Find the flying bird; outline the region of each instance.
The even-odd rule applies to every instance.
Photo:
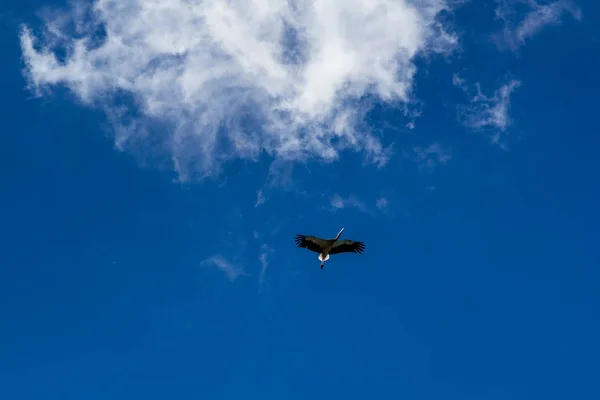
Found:
[[[342,228],[334,239],[323,239],[315,236],[297,235],[295,240],[298,248],[306,248],[311,251],[319,253],[318,259],[321,261],[320,269],[324,269],[324,264],[330,257],[330,255],[342,253],[355,253],[362,254],[365,248],[364,242],[349,240],[339,240],[340,237],[344,228]]]

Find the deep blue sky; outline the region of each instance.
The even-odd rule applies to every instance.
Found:
[[[600,279],[600,175],[597,91],[600,86],[599,4],[581,0],[582,21],[565,18],[560,26],[546,27],[517,51],[499,51],[485,36],[491,29],[493,3],[463,6],[453,18],[462,35],[461,52],[450,61],[440,58],[418,61],[417,92],[425,106],[413,132],[402,128],[406,122],[393,109],[376,108],[367,122],[374,126],[399,126],[385,135],[395,146],[395,155],[383,170],[362,164],[362,156],[348,152],[332,165],[312,164],[292,169],[289,189],[265,186],[271,160],[265,157],[257,163],[232,161],[217,179],[181,185],[171,171],[139,162],[131,153],[115,150],[102,112],[80,106],[64,89],[39,99],[26,90],[18,35],[20,23],[37,24],[36,11],[49,3],[37,0],[8,6],[0,15],[2,141],[0,149],[0,397],[4,399],[154,399],[305,398],[503,399],[599,399]],[[455,104],[466,99],[451,81],[454,72],[491,90],[501,85],[508,73],[523,82],[511,97],[507,150],[499,149],[483,135],[457,123]],[[295,233],[333,236],[344,226],[344,237],[366,242],[366,254],[333,256],[322,272],[315,254],[294,247]],[[452,157],[446,164],[424,169],[401,151],[436,141],[452,149]],[[201,263],[217,253],[246,271],[231,282],[220,269]],[[329,198],[355,196],[367,209],[351,206],[331,211]],[[262,245],[272,248],[262,284],[260,280]],[[374,203],[385,196],[388,209],[378,210]],[[266,202],[255,208],[259,189],[264,191]]]

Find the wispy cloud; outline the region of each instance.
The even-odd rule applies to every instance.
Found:
[[[213,266],[217,268],[223,272],[226,276],[228,280],[232,282],[236,280],[240,276],[247,276],[247,275],[242,268],[232,263],[222,256],[217,254],[206,259],[201,262],[201,266]]]
[[[561,24],[564,16],[569,15],[576,20],[581,20],[581,10],[571,1],[560,0],[543,4],[535,0],[497,0],[496,17],[504,22],[504,30],[495,36],[496,43],[500,49],[506,49],[515,50],[524,45],[526,41],[534,36],[547,26],[555,26]],[[528,11],[523,18],[519,19],[515,17],[517,5],[523,5],[527,7]]]
[[[454,73],[452,79],[452,81],[453,85],[462,89],[465,91],[468,90],[467,84],[465,79],[460,77],[457,73]]]
[[[380,138],[360,125],[368,106],[361,100],[367,94],[386,102],[409,102],[416,68],[413,61],[417,54],[446,52],[457,45],[456,36],[438,21],[437,16],[449,7],[446,0],[294,0],[241,0],[219,1],[183,0],[96,0],[89,3],[79,2],[68,10],[46,13],[43,30],[23,27],[20,36],[26,74],[33,89],[42,94],[58,85],[65,85],[85,104],[103,109],[113,124],[117,148],[134,150],[148,146],[158,147],[166,154],[181,180],[194,180],[218,172],[224,162],[236,158],[256,160],[263,151],[277,160],[335,160],[344,149],[362,150],[369,161],[382,167],[391,154]]]
[[[266,272],[269,265],[269,259],[271,255],[274,251],[272,248],[265,244],[261,245],[261,252],[259,258],[261,264],[261,268],[259,278],[259,292],[262,291],[263,285],[264,285],[265,277]]]
[[[380,210],[385,210],[388,206],[388,199],[385,197],[380,197],[376,202],[376,207]]]
[[[461,105],[457,106],[459,121],[470,128],[477,130],[488,128],[492,129],[492,140],[497,144],[501,145],[500,140],[500,134],[506,130],[511,123],[511,119],[509,115],[511,95],[514,90],[521,86],[520,80],[511,79],[498,89],[494,91],[493,95],[486,95],[482,91],[479,83],[475,83],[475,93],[471,95],[471,92],[464,81],[453,79],[454,83],[468,94],[472,96],[468,105]]]
[[[333,210],[342,209],[348,207],[354,207],[364,212],[368,211],[364,203],[356,198],[355,196],[351,195],[347,198],[344,198],[338,194],[334,194],[330,199],[330,205]]]
[[[257,197],[255,205],[255,208],[265,203],[266,199],[263,191],[262,189],[257,191]]]
[[[441,145],[440,143],[436,142],[425,148],[418,146],[413,148],[414,155],[420,168],[431,170],[439,165],[446,165],[451,160],[452,156],[450,149]]]
[[[381,213],[387,214],[388,210],[389,201],[387,197],[382,196],[371,201],[364,201],[353,195],[349,195],[348,197],[344,197],[336,193],[329,198],[329,206],[324,208],[330,211],[335,212],[344,209],[355,209],[374,217]]]

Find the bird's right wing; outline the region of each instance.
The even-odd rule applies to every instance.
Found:
[[[321,253],[326,244],[324,240],[314,236],[296,235],[295,241],[298,247],[302,248],[306,248],[309,250],[316,252]]]
[[[365,245],[363,242],[350,240],[339,240],[335,242],[332,248],[329,252],[331,254],[336,254],[350,252],[362,254],[365,249]]]

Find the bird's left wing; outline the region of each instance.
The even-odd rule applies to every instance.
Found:
[[[359,241],[345,240],[336,241],[332,248],[329,252],[329,254],[335,254],[347,252],[352,252],[362,254],[365,248],[364,243]]]
[[[325,245],[324,240],[314,236],[297,235],[295,240],[298,247],[305,248],[312,251],[320,253],[322,252]]]

